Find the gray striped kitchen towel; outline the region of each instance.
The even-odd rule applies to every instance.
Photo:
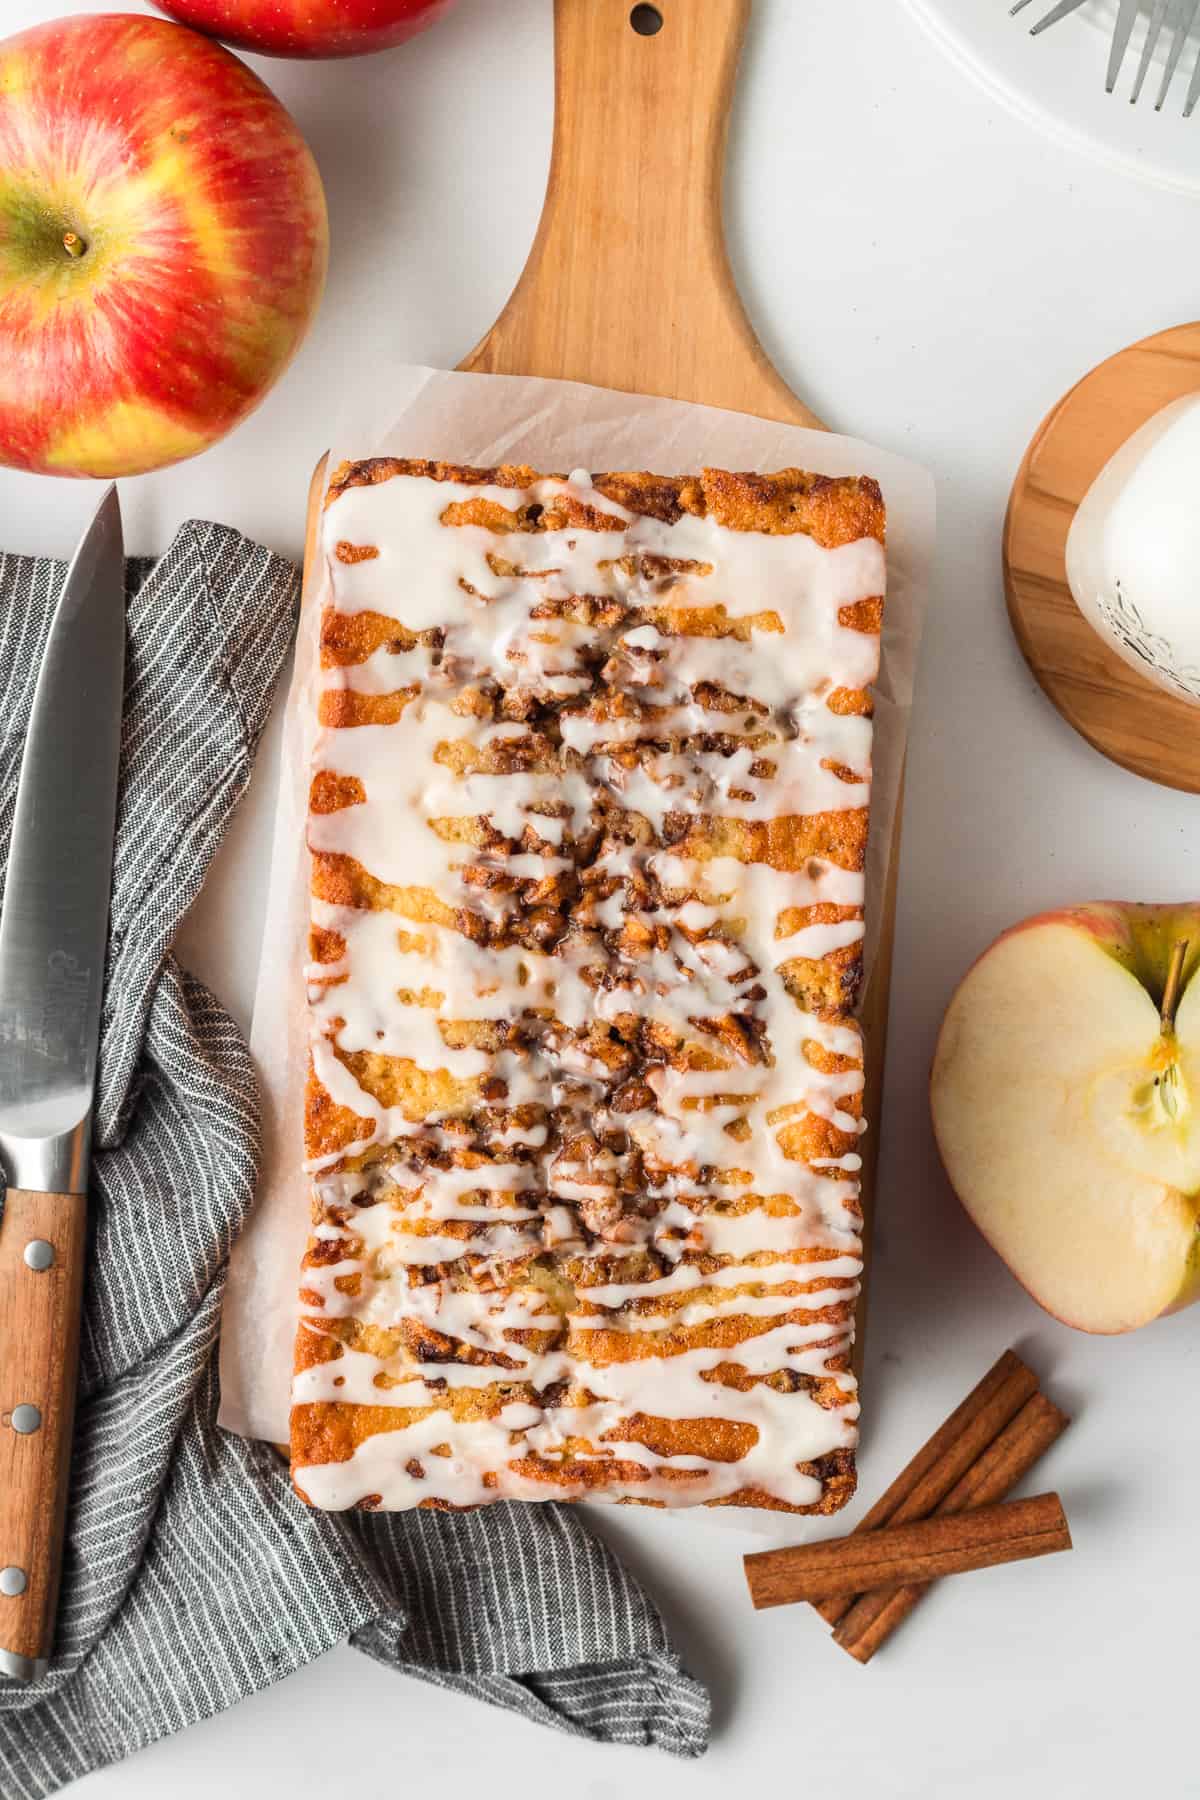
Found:
[[[158,563],[131,562],[122,780],[100,1068],[80,1396],[57,1649],[48,1675],[29,1688],[0,1680],[0,1792],[6,1800],[32,1800],[260,1689],[346,1639],[384,1665],[580,1736],[698,1756],[707,1745],[708,1695],[683,1669],[652,1602],[570,1508],[498,1505],[476,1515],[322,1516],[297,1501],[276,1453],[217,1430],[217,1330],[228,1252],[253,1200],[259,1143],[254,1073],[239,1031],[214,997],[175,963],[170,947],[247,780],[293,628],[299,588],[294,568],[222,526],[190,522]],[[0,555],[0,859],[5,858],[32,688],[63,565]]]

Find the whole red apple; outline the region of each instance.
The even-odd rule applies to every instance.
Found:
[[[376,51],[402,43],[434,23],[451,5],[453,0],[154,0],[161,10],[180,21],[242,49],[268,55],[315,58],[347,56]]]
[[[0,463],[37,472],[105,478],[142,472],[198,453],[230,430],[256,406],[289,362],[316,309],[324,280],[328,237],[323,191],[316,166],[293,120],[255,75],[221,46],[171,23],[142,16],[84,15],[37,26],[0,44]]]

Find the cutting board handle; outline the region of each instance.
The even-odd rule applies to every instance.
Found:
[[[644,301],[625,323],[644,325],[647,304],[682,257],[718,287],[728,276],[722,228],[722,184],[728,121],[743,37],[749,14],[749,0],[664,0],[653,8],[663,25],[655,35],[641,35],[630,22],[637,10],[626,0],[555,0],[555,132],[541,237],[553,245],[583,233],[617,249],[624,274],[641,271]],[[592,264],[591,301],[604,309],[603,267]]]
[[[537,237],[517,288],[501,317],[462,367],[481,372],[514,371],[709,402],[818,425],[774,370],[746,318],[726,256],[722,214],[723,171],[729,113],[751,0],[659,0],[651,9],[628,0],[555,0],[555,126],[547,191]],[[662,27],[649,36],[634,29],[633,15],[658,13]]]

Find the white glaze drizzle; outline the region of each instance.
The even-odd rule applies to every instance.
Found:
[[[688,818],[760,823],[866,807],[870,792],[870,720],[826,704],[834,690],[866,688],[877,672],[878,638],[839,623],[838,609],[884,592],[883,550],[872,538],[827,551],[806,536],[738,532],[686,514],[672,525],[624,511],[580,473],[519,491],[405,477],[345,490],[325,515],[324,539],[335,608],[348,621],[371,612],[435,639],[323,670],[320,693],[366,710],[394,695],[395,721],[323,726],[313,772],[357,783],[360,800],[310,817],[311,849],[351,862],[396,892],[374,910],[313,899],[313,924],[333,947],[307,969],[314,1073],[331,1100],[365,1122],[362,1138],[312,1162],[319,1213],[313,1243],[343,1254],[306,1268],[303,1328],[332,1353],[297,1373],[293,1401],[395,1408],[399,1428],[370,1434],[346,1460],[298,1467],[301,1489],[322,1507],[578,1497],[599,1472],[603,1496],[683,1505],[758,1490],[789,1506],[815,1505],[823,1483],[805,1464],[855,1443],[854,1378],[829,1362],[845,1355],[860,1264],[855,1153],[787,1154],[780,1130],[821,1121],[850,1138],[862,1127],[847,1105],[862,1089],[860,1036],[838,1007],[805,1010],[784,983],[862,939],[863,875],[818,855],[792,873],[725,854],[700,859],[677,848]],[[510,533],[441,521],[448,504],[481,499],[506,511],[553,503],[564,492],[611,520],[611,528]],[[371,1094],[354,1060],[375,1055],[468,1092],[470,1106],[412,1118]],[[589,1032],[595,1023],[641,1034],[640,1088],[627,1097]],[[542,945],[524,929],[537,894],[559,879],[572,883],[568,932]],[[638,1421],[719,1421],[711,1455],[674,1454]],[[540,708],[532,724],[463,703],[477,689],[521,691]],[[672,625],[691,606],[720,607],[737,636],[693,636]],[[598,626],[533,611],[580,594],[609,609]],[[647,1041],[692,1045],[714,1066],[644,1050]],[[748,1028],[740,1050],[719,1028],[731,1016]],[[345,542],[378,554],[347,562],[335,552]],[[655,1354],[614,1355],[621,1342]]]

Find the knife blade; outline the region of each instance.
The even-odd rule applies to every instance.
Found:
[[[20,774],[0,923],[0,1159],[8,1184],[0,1226],[0,1674],[27,1682],[45,1671],[52,1643],[71,1444],[86,1233],[86,1203],[91,1119],[106,953],[121,730],[125,635],[123,534],[116,488],[110,486],[74,555],[55,611],[35,688]]]

